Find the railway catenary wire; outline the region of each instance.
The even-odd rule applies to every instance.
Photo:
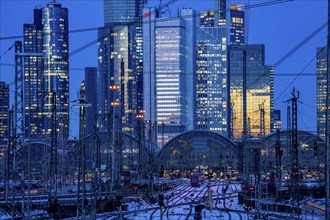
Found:
[[[248,10],[258,8],[266,7],[280,4],[292,2],[296,1],[298,0],[273,0],[265,2],[245,5],[242,7],[245,11]],[[100,27],[91,27],[79,29],[71,30],[67,32],[71,34],[74,33],[78,33],[96,31],[100,28],[102,28],[102,26]],[[0,41],[6,40],[19,39],[25,37],[22,35],[17,35],[15,36],[3,36],[5,37],[0,36]],[[172,0],[161,6],[157,9],[160,10],[160,11],[164,9],[178,1],[179,0]],[[194,15],[190,15],[182,16],[183,18],[200,17],[204,12],[205,14],[205,10],[200,11],[202,12],[197,13]],[[130,23],[128,24],[130,25],[137,24],[141,23],[141,24],[145,23],[149,23],[151,21],[144,22],[138,19],[137,20]],[[167,17],[169,18],[164,18],[164,21],[170,21],[176,19],[176,17]],[[230,9],[226,9],[226,12],[230,12]],[[218,14],[220,12],[215,11],[214,14]]]

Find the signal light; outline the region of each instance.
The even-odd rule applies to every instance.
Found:
[[[251,211],[251,206],[245,206],[245,210],[248,212]]]
[[[317,156],[318,154],[318,145],[316,141],[315,140],[313,144],[314,156]]]
[[[249,186],[249,191],[254,191],[255,189],[255,187],[253,186]]]

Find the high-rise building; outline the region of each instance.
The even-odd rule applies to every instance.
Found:
[[[41,136],[43,133],[44,122],[43,105],[43,80],[44,61],[43,57],[37,56],[25,56],[24,59],[24,127],[24,133],[27,138],[30,133],[31,137]],[[23,49],[24,53],[28,53],[32,54],[37,53],[43,53],[43,36],[42,13],[42,9],[34,9],[34,24],[24,24],[24,44]]]
[[[140,19],[142,11],[144,1],[142,0],[104,0],[104,23],[107,24],[129,23],[133,23]]]
[[[196,120],[196,127],[199,129],[206,129],[226,136],[227,126],[227,88],[226,90],[227,82],[227,71],[226,67],[227,61],[227,55],[226,26],[216,27],[206,25],[204,13],[202,13],[200,17],[201,21],[200,23],[201,27],[197,29],[197,46],[196,69],[196,111],[197,115]]]
[[[93,67],[86,67],[85,70],[85,89],[86,99],[88,103],[92,105],[90,108],[86,108],[86,130],[85,134],[88,135],[93,134],[95,131],[96,122],[97,106],[97,95],[98,97],[97,90],[97,68]]]
[[[204,11],[200,13],[200,27],[213,27],[216,25],[214,24],[215,18],[215,12],[213,11]]]
[[[327,49],[325,48],[317,48],[317,56],[316,69],[317,73],[316,80],[317,85],[316,83],[317,90],[316,88],[317,95],[316,93],[317,101],[317,135],[324,140],[325,140],[326,136],[326,109],[327,89],[329,85],[327,85]]]
[[[246,43],[245,41],[246,36],[245,35],[245,12],[244,5],[238,4],[232,4],[230,7],[230,45],[242,45]]]
[[[169,19],[165,18],[157,18],[155,8],[144,9],[143,29],[144,43],[143,41],[144,79],[144,101],[145,119],[150,121],[155,129],[157,145],[161,147],[168,141],[177,135],[185,131],[192,130],[195,126],[195,89],[193,85],[195,85],[195,69],[196,59],[195,50],[196,52],[195,37],[195,11],[191,9],[180,9],[178,18]]]
[[[272,132],[275,132],[279,130],[280,132],[282,124],[281,115],[281,110],[274,110],[273,113],[273,127]]]
[[[25,135],[29,134],[33,137],[41,136],[45,137],[51,134],[54,128],[57,132],[58,140],[67,140],[69,133],[69,63],[68,59],[69,55],[68,24],[68,10],[64,8],[57,2],[48,3],[46,7],[34,10],[34,24],[24,24],[24,53],[42,53],[44,56],[30,56],[24,59],[24,88],[25,94],[24,98],[25,130]]]
[[[98,72],[97,76],[98,88],[97,113],[99,116],[97,122],[98,129],[102,131],[108,130],[108,120],[114,115],[120,119],[120,127],[116,128],[129,132],[133,132],[135,125],[135,118],[138,111],[143,110],[143,82],[142,69],[143,65],[142,58],[142,16],[143,0],[131,0],[127,1],[113,0],[104,0],[105,20],[105,27],[98,29]],[[116,102],[119,106],[115,108],[110,104]]]
[[[9,85],[2,81],[0,81],[0,142],[4,140],[9,138],[8,135],[9,117]]]
[[[228,113],[228,125],[229,137],[235,140],[240,140],[245,135],[249,135],[257,137],[264,134],[270,133],[272,127],[271,116],[273,113],[274,104],[273,91],[273,67],[265,65],[265,52],[264,45],[247,45],[235,46],[233,45],[228,47],[228,79],[227,84],[229,99],[227,103]],[[264,127],[260,126],[264,123]]]
[[[214,2],[215,6],[215,10],[201,12],[200,15],[200,27],[222,27],[226,26],[226,0],[215,0]]]
[[[218,27],[226,26],[226,8],[226,1],[228,0],[216,0],[214,1],[215,5],[215,13],[216,11],[215,18],[215,22],[217,22],[218,23],[214,26],[220,26]]]

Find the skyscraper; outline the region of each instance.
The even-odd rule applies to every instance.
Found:
[[[200,14],[200,23],[199,23],[201,27],[222,27],[226,26],[226,4],[226,0],[214,0],[214,4],[215,10],[208,11],[202,12]]]
[[[280,132],[282,124],[281,115],[281,110],[274,110],[273,113],[273,128],[272,132],[276,132],[278,129]]]
[[[24,53],[42,53],[43,57],[33,56],[25,57],[24,64],[24,76],[25,74],[24,85],[25,94],[24,98],[25,118],[25,134],[29,133],[33,136],[46,136],[50,135],[53,129],[57,130],[58,139],[67,140],[69,133],[69,67],[68,58],[69,54],[68,27],[68,10],[64,8],[57,2],[48,3],[46,7],[34,10],[34,24],[24,24]],[[27,129],[31,123],[30,131]]]
[[[205,20],[205,15],[210,15],[212,12],[205,12],[200,15],[201,22],[200,23],[201,27],[197,29],[197,40],[196,75],[197,79],[196,84],[196,110],[197,114],[196,121],[196,127],[199,129],[205,129],[219,133],[223,135],[227,135],[227,119],[227,88],[226,90],[227,72],[226,66],[227,61],[226,54],[227,56],[226,26],[217,27],[212,26],[210,22],[212,20]]]
[[[88,135],[93,134],[95,130],[96,121],[97,107],[97,95],[98,97],[97,90],[97,68],[93,67],[86,67],[85,70],[85,89],[86,99],[88,103],[92,105],[90,108],[86,108],[86,130],[85,134]]]
[[[24,133],[27,138],[30,132],[31,137],[41,136],[43,133],[44,122],[43,107],[43,94],[42,96],[43,88],[43,71],[44,61],[43,57],[37,56],[25,56],[24,59],[24,120],[25,123],[24,128]],[[25,53],[31,53],[31,54],[43,52],[43,37],[42,14],[42,9],[34,9],[34,24],[24,24],[24,44],[23,48]]]
[[[264,130],[265,134],[270,133],[272,124],[271,119],[271,115],[273,115],[274,102],[273,93],[273,67],[265,65],[265,52],[264,45],[248,45],[234,46],[228,46],[228,81],[227,86],[229,95],[229,99],[227,103],[228,113],[228,125],[229,137],[235,140],[240,140],[245,135],[249,135],[257,137],[262,135],[261,118],[264,118]],[[262,111],[265,114],[262,116]]]
[[[226,1],[228,0],[216,0],[214,1],[215,5],[215,22],[216,22],[215,26],[222,27],[222,26],[226,26],[226,17],[227,19],[226,12],[226,6],[227,8]]]
[[[139,110],[143,110],[143,102],[142,59],[142,26],[141,22],[142,16],[143,0],[137,0],[121,1],[117,0],[104,0],[105,19],[104,17],[105,27],[98,29],[98,72],[97,77],[98,87],[97,114],[100,116],[97,123],[99,130],[108,130],[107,122],[113,110],[115,116],[120,118],[120,129],[124,131],[130,132],[134,131],[136,114]],[[110,104],[114,102],[119,103],[118,108],[113,108]],[[110,90],[115,86],[119,90]]]
[[[8,135],[9,117],[9,85],[2,81],[0,81],[0,142],[4,139],[8,139]]]
[[[104,0],[104,23],[107,24],[111,24],[128,23],[135,22],[140,19],[142,11],[144,1],[142,0]]]
[[[215,12],[213,11],[205,11],[200,13],[200,27],[213,27],[215,26],[214,22],[215,24]]]
[[[323,139],[324,141],[326,137],[326,105],[327,87],[330,85],[327,85],[327,49],[325,48],[317,48],[317,55],[316,70],[317,74],[316,79],[317,86],[316,84],[317,91],[316,89],[317,95],[316,93],[317,101],[317,135]]]
[[[244,5],[238,4],[232,4],[230,8],[230,45],[242,45],[246,43],[245,40],[246,36],[245,35],[245,12]]]
[[[168,141],[180,133],[193,129],[195,125],[195,88],[191,85],[195,85],[195,63],[196,59],[195,52],[195,11],[191,9],[183,9],[179,10],[179,17],[173,19],[161,18],[157,18],[155,9],[144,9],[143,29],[144,43],[143,42],[144,78],[144,101],[145,119],[150,120],[154,126],[157,139],[157,144],[160,148]]]

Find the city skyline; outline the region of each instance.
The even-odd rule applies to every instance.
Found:
[[[288,86],[291,81],[311,60],[315,55],[316,48],[324,46],[326,40],[325,28],[314,38],[300,49],[291,57],[284,62],[280,63],[281,59],[292,49],[323,24],[326,20],[326,7],[322,7],[327,2],[317,1],[313,6],[313,2],[299,2],[295,1],[261,8],[251,9],[249,22],[248,35],[248,44],[256,43],[265,44],[266,50],[266,63],[270,65],[275,65],[274,75],[275,77],[275,109],[282,109],[282,117],[286,112],[286,104],[283,102],[290,98],[291,89],[295,86],[300,91],[301,95],[300,101],[303,102],[298,110],[306,115],[298,116],[304,118],[299,123],[299,129],[316,132],[316,66],[315,61],[307,68],[305,76]],[[70,34],[70,49],[71,53],[70,62],[70,100],[76,100],[76,93],[79,89],[80,83],[84,77],[84,68],[90,66],[97,66],[96,45],[80,52],[76,51],[87,43],[96,39],[97,30],[89,32]],[[65,7],[69,8],[70,19],[69,30],[94,27],[101,27],[103,20],[103,2],[96,1],[95,4],[88,1],[84,1],[78,6],[72,1],[67,2],[60,2]],[[8,1],[1,1],[1,22],[0,37],[14,36],[18,36],[22,35],[22,25],[25,23],[32,23],[32,11],[35,4],[40,3],[43,8],[46,5],[47,1],[29,1],[32,6],[28,4],[29,0],[21,4],[26,8],[12,25],[13,27],[7,26],[13,22],[5,22],[6,18],[10,16],[2,10],[10,10],[15,4]],[[13,83],[14,67],[1,66],[1,80],[7,83]],[[77,16],[77,9],[82,9],[87,11],[87,5],[90,8],[97,8],[95,11],[95,20],[86,22],[81,16]],[[283,40],[281,32],[277,32],[278,37],[272,39],[273,43],[268,43],[265,39],[275,35],[274,31],[284,23],[291,28],[286,29],[285,41]],[[77,136],[78,132],[78,122],[77,111],[71,109],[70,117],[73,118],[71,124],[74,129],[71,129],[71,135]],[[278,12],[276,19],[271,17],[276,15],[276,11],[289,11],[292,13],[290,17],[300,17],[294,21],[302,21],[296,25],[292,25],[291,21],[286,13],[280,17]],[[18,38],[13,40],[1,40],[0,54],[2,55],[14,42]],[[317,13],[310,13],[309,23],[303,22],[304,17],[298,15],[314,8],[318,8]],[[1,63],[14,63],[13,51],[2,57]],[[255,13],[260,14],[267,14],[267,10],[273,11],[272,16],[268,15],[269,19],[257,19]],[[257,31],[258,25],[261,30],[267,20],[269,26],[274,27],[263,31]],[[19,11],[21,5],[16,5],[14,14]],[[210,5],[208,9],[213,9],[213,1],[210,1]],[[171,5],[173,16],[177,10]],[[13,87],[11,87],[11,100],[13,100]],[[19,28],[14,27],[16,22],[20,22]],[[192,7],[198,11],[203,10],[199,7]],[[286,87],[288,87],[284,92],[285,95],[279,96]],[[252,5],[261,1],[251,1]],[[325,20],[320,22],[321,19],[312,19],[317,17]],[[308,87],[312,88],[307,91],[303,89]],[[26,9],[27,4],[32,9]],[[72,70],[77,67],[80,71]],[[298,29],[300,23],[303,27]],[[6,72],[11,72],[12,77]],[[187,1],[181,1],[183,5]],[[82,55],[91,54],[86,57]],[[300,10],[293,10],[299,8],[300,3]],[[10,33],[7,29],[13,30]],[[285,31],[285,26],[281,28]],[[77,43],[77,38],[81,39]],[[277,47],[272,46],[277,43]],[[284,45],[282,48],[278,45]],[[275,22],[271,19],[278,20]],[[281,21],[283,18],[286,22]],[[274,50],[278,50],[277,54]],[[290,65],[293,63],[297,65]]]

